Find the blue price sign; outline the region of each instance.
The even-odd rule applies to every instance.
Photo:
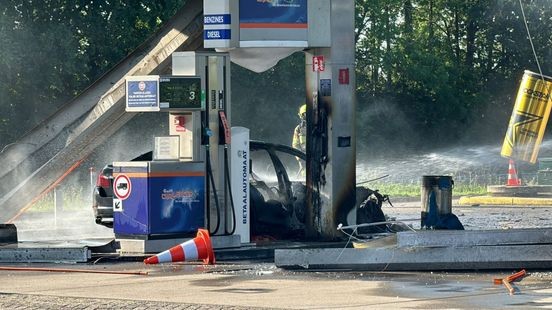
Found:
[[[246,24],[258,24],[259,28],[279,28],[294,25],[296,26],[301,25],[307,26],[307,0],[289,0],[269,1],[247,0],[241,0],[239,4],[240,16],[240,22],[242,28]],[[271,27],[267,25],[273,25]]]
[[[231,30],[229,29],[207,29],[205,30],[204,31],[204,40],[227,40],[231,39]]]
[[[220,14],[216,15],[212,14],[210,15],[204,15],[204,25],[230,25],[231,23],[231,15],[229,14]]]
[[[159,111],[159,76],[134,76],[126,78],[126,112],[140,112]]]

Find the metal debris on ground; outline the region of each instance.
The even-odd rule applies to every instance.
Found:
[[[352,241],[355,248],[366,248],[361,244],[368,242],[378,239],[387,237],[394,234],[399,231],[405,231],[409,230],[415,232],[416,232],[412,227],[404,222],[411,221],[418,221],[418,219],[408,219],[406,220],[396,221],[396,220],[361,224],[345,226],[341,224],[338,225],[337,230],[343,233],[348,236],[348,240],[347,244]],[[387,227],[386,232],[377,233],[371,234],[358,234],[358,228],[365,227],[377,226],[379,225],[386,225]],[[353,230],[350,233],[345,230]]]
[[[522,270],[509,276],[505,278],[497,278],[493,279],[493,284],[498,285],[503,284],[508,290],[510,295],[514,295],[515,293],[515,288],[510,284],[513,282],[526,276],[527,274],[525,269],[522,269]]]

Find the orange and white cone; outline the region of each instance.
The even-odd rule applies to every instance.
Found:
[[[508,178],[506,186],[521,186],[521,179],[518,178],[516,169],[514,161],[510,159],[509,161]]]
[[[215,258],[211,242],[208,231],[204,229],[199,229],[195,238],[175,246],[154,256],[144,259],[144,264],[155,264],[169,262],[175,262],[197,260],[203,260],[204,264],[215,264]]]

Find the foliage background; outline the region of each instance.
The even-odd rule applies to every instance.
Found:
[[[369,156],[382,156],[389,153],[414,152],[454,145],[501,144],[523,70],[539,72],[527,37],[518,0],[356,0],[357,120],[358,150]],[[123,58],[171,17],[185,0],[18,0],[2,0],[0,4],[0,149],[13,142],[85,88]],[[236,66],[232,67],[232,124],[252,128],[252,138],[290,144],[292,131],[297,121],[297,109],[304,100],[304,56],[300,52],[280,62],[276,67],[260,75]],[[538,57],[544,74],[552,75],[552,0],[522,0]],[[131,122],[129,132],[142,127],[139,122]],[[160,119],[148,116],[149,123]]]

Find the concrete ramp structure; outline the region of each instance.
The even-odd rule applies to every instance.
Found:
[[[171,54],[176,51],[197,50],[202,48],[203,40],[203,0],[190,0],[155,34],[147,40],[133,52],[79,95],[3,151],[0,155],[2,166],[0,173],[0,222],[10,222],[37,196],[46,191],[58,180],[85,159],[92,151],[133,117],[134,113],[125,113],[125,76],[159,74],[169,72]]]
[[[402,232],[386,237],[392,241],[385,245],[377,241],[382,239],[367,240],[364,248],[342,248],[280,249],[275,250],[275,263],[277,267],[288,269],[391,271],[409,271],[466,270],[533,269],[552,269],[552,254],[551,239],[552,229],[548,228],[544,229],[521,229],[476,231],[462,230],[438,230],[410,232]]]

